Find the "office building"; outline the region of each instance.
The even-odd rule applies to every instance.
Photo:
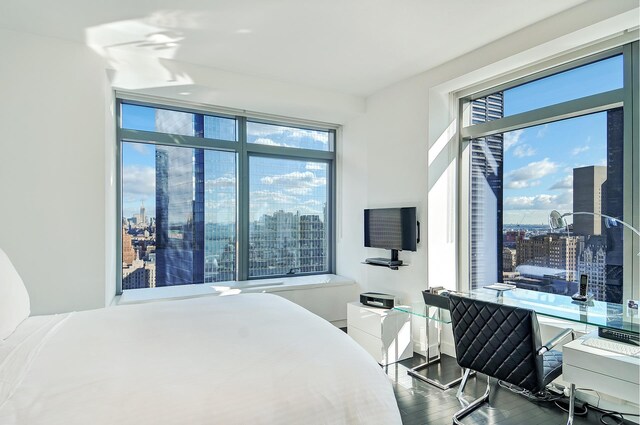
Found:
[[[132,240],[132,236],[127,233],[124,228],[122,231],[122,259],[123,265],[129,265],[133,264],[133,263],[136,258],[136,253],[134,249]]]
[[[503,274],[513,272],[515,271],[516,261],[516,250],[505,246],[503,249],[502,264],[503,262]]]
[[[606,240],[604,236],[592,236],[585,244],[584,248],[579,255],[578,261],[577,272],[578,278],[585,273],[588,277],[588,291],[593,294],[595,300],[606,301],[607,275],[607,263]]]
[[[604,187],[602,213],[625,220],[628,220],[624,215],[624,177],[625,173],[624,164],[625,159],[624,146],[624,114],[622,108],[617,108],[607,112],[607,179]],[[622,226],[618,225],[605,228],[606,242],[606,301],[616,303],[623,303],[623,281],[624,243]]]
[[[299,233],[299,267],[301,272],[316,272],[325,270],[326,255],[324,249],[326,237],[324,224],[318,215],[301,215],[299,223],[300,228]]]
[[[602,196],[603,188],[607,178],[607,166],[587,166],[573,169],[573,212],[603,213],[602,208],[603,203]],[[590,215],[573,215],[573,234],[580,236],[602,235],[602,219],[599,215],[594,216]]]
[[[471,263],[471,288],[476,288],[502,280],[503,267],[502,263],[503,237],[503,144],[504,136],[500,134],[471,140],[471,184],[472,202],[470,210],[471,218],[471,245],[470,249]],[[491,121],[503,117],[503,94],[499,92],[473,101],[471,108],[471,120],[473,124]]]
[[[540,267],[550,268],[561,273],[567,282],[577,281],[577,254],[581,249],[584,242],[584,238],[577,236],[565,236],[557,234],[548,234],[530,237],[532,238],[517,241],[516,249],[516,265],[530,265]]]
[[[178,147],[156,146],[155,174],[156,182],[156,286],[178,285],[204,282],[204,154],[203,150]],[[178,114],[159,109],[156,112],[156,127],[158,131],[181,134],[187,134],[193,127],[193,118],[191,114]]]

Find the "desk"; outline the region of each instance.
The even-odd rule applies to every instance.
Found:
[[[640,321],[637,310],[630,309],[625,305],[609,303],[601,301],[577,302],[567,296],[516,288],[508,291],[498,291],[480,288],[462,296],[533,310],[539,315],[588,325],[640,333]]]
[[[580,387],[593,389],[636,404],[640,398],[640,358],[615,353],[588,346],[582,344],[583,340],[589,338],[597,338],[597,332],[586,335],[563,346],[563,380]]]
[[[451,324],[451,319],[449,310],[425,304],[424,301],[407,306],[395,306],[394,310],[399,311],[423,318],[425,319],[426,327],[426,345],[425,362],[408,370],[408,374],[414,377],[444,390],[456,385],[461,382],[463,375],[461,369],[460,377],[444,383],[439,380],[423,376],[418,372],[440,362],[441,358],[440,348],[441,338],[441,324]],[[431,349],[432,346],[429,335],[432,321],[437,327],[437,342],[435,345],[435,349]]]

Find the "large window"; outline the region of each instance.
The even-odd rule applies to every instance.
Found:
[[[242,116],[220,116],[192,110],[179,110],[119,99],[120,201],[121,290],[151,287],[242,280],[255,278],[332,272],[333,259],[332,230],[333,200],[333,176],[335,129],[252,120]]]
[[[494,91],[490,90],[462,99],[463,109],[468,111],[468,119],[461,130],[469,159],[469,288],[473,289],[497,282],[511,282],[522,288],[567,295],[575,294],[581,275],[588,275],[589,289],[597,300],[619,303],[639,297],[638,244],[633,234],[602,215],[608,215],[638,226],[638,195],[640,185],[632,170],[639,166],[638,118],[633,109],[637,102],[637,88],[631,75],[637,75],[637,43],[568,65],[557,71],[547,71],[541,76],[535,75]],[[567,214],[568,229],[553,232],[549,226],[549,214],[553,209]]]

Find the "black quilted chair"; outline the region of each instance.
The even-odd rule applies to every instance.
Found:
[[[449,302],[457,361],[461,367],[465,369],[465,374],[457,395],[461,396],[470,372],[475,371],[517,386],[534,394],[543,391],[546,386],[562,373],[562,352],[550,349],[569,335],[573,335],[572,329],[566,329],[546,344],[542,345],[536,313],[531,310],[469,298],[451,294]],[[454,424],[461,424],[460,420],[489,399],[489,381],[484,395],[456,413],[453,417]],[[573,390],[569,401],[573,408]]]

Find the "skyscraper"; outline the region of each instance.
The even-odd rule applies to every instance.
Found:
[[[502,241],[503,215],[503,134],[499,134],[471,140],[471,253],[471,287],[476,288],[502,280],[503,245]],[[503,101],[503,92],[472,101],[472,123],[476,124],[502,118],[504,112]]]
[[[624,162],[623,139],[623,108],[617,108],[607,112],[607,178],[604,188],[602,213],[624,220],[623,214]],[[623,275],[623,230],[622,226],[606,228],[603,233],[606,237],[606,301],[620,304],[623,300],[623,289],[622,285]]]
[[[607,167],[603,166],[587,166],[573,169],[573,212],[579,212],[602,213],[602,193],[604,185],[607,179]],[[600,216],[582,215],[573,215],[573,231],[575,235],[583,236],[602,235],[602,220]]]
[[[200,283],[204,283],[204,153],[202,149],[163,146],[157,145],[156,150],[156,286],[161,286]],[[171,111],[156,109],[156,128],[160,131],[168,133],[183,134],[195,126],[192,113],[176,115]]]

